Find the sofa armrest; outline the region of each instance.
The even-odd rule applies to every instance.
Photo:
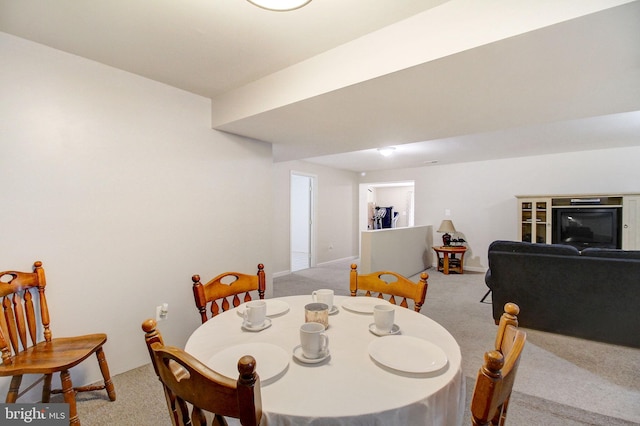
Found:
[[[488,269],[485,274],[485,283],[489,289],[493,289],[492,288],[493,281],[491,273],[491,269]]]

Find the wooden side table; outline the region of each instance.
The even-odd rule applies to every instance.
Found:
[[[463,259],[467,248],[462,246],[433,246],[433,250],[435,251],[438,258],[438,271],[442,272],[447,275],[451,272],[455,272],[463,275]],[[456,258],[456,254],[460,254],[460,259]]]

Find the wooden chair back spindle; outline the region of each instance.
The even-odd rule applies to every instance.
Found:
[[[51,342],[51,332],[49,328],[49,316],[45,293],[46,281],[41,261],[35,261],[34,266],[34,272],[29,273],[16,271],[7,271],[0,273],[0,296],[3,313],[0,325],[0,344],[3,349],[3,360],[11,357],[15,354],[38,343],[37,332],[38,323],[36,310],[34,306],[34,296],[39,299],[41,325],[44,330],[43,336],[47,342]],[[6,343],[6,336],[11,344],[10,348]],[[11,363],[10,358],[6,361]]]
[[[503,313],[498,324],[498,330],[495,343],[495,349],[504,353],[505,346],[513,342],[513,329],[518,329],[518,322],[517,315],[519,314],[520,310],[519,306],[510,302],[505,304]]]

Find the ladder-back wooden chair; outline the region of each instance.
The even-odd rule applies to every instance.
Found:
[[[2,361],[0,368],[0,376],[12,376],[10,386],[6,399],[6,403],[14,403],[18,398],[23,374],[44,374],[44,381],[42,395],[42,402],[49,403],[51,393],[62,393],[65,402],[69,404],[70,425],[81,425],[77,413],[75,396],[77,392],[106,389],[109,399],[115,402],[116,396],[114,386],[111,380],[107,362],[102,346],[107,340],[107,334],[95,334],[73,337],[52,338],[47,300],[45,294],[46,280],[42,262],[35,261],[32,272],[4,271],[0,273],[0,299],[3,313],[0,317],[0,346]],[[98,386],[89,386],[73,387],[69,370],[91,356],[95,353],[105,384]],[[60,373],[62,389],[51,389],[52,374]]]
[[[201,316],[201,320],[203,324],[210,318],[221,312],[240,305],[242,303],[240,297],[244,292],[243,302],[247,302],[252,300],[251,291],[257,291],[259,299],[264,299],[266,283],[264,268],[264,264],[258,264],[258,271],[256,275],[251,275],[235,272],[227,272],[220,274],[203,285],[199,275],[192,275],[193,287],[193,292],[196,306]],[[210,316],[206,313],[209,312]]]
[[[226,425],[225,416],[239,419],[242,426],[255,426],[259,424],[262,416],[260,386],[260,380],[256,371],[256,361],[251,355],[245,355],[238,360],[239,377],[235,381],[212,370],[189,354],[178,348],[164,345],[160,331],[156,327],[156,321],[150,318],[142,323],[142,328],[145,333],[145,339],[154,368],[163,386],[168,408],[174,425],[179,426],[186,425],[205,426],[207,422],[205,411],[213,416],[213,425]]]
[[[382,299],[385,299],[383,295],[389,295],[389,302],[396,304],[396,297],[401,298],[399,305],[408,308],[408,298],[414,302],[414,310],[419,313],[425,300],[428,286],[428,274],[424,271],[420,276],[420,281],[416,283],[397,273],[389,271],[380,271],[367,274],[358,274],[356,264],[352,264],[350,275],[350,292],[353,297],[357,296],[359,291],[364,291],[366,296],[375,296]],[[383,279],[383,276],[390,276],[389,281]]]
[[[526,333],[518,329],[517,316],[520,307],[512,303],[507,303],[500,321],[494,350],[485,353],[483,365],[479,371],[471,403],[472,425],[504,425],[506,419],[508,406],[521,356],[526,340]]]

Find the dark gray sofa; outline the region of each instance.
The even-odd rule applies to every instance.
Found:
[[[523,327],[609,343],[640,348],[640,251],[628,251],[608,249],[590,248],[579,251],[572,246],[555,244],[554,245],[507,241],[495,241],[489,246],[488,255],[489,268],[484,280],[492,292],[493,318],[498,321],[506,302],[514,302],[520,306],[519,324]]]

